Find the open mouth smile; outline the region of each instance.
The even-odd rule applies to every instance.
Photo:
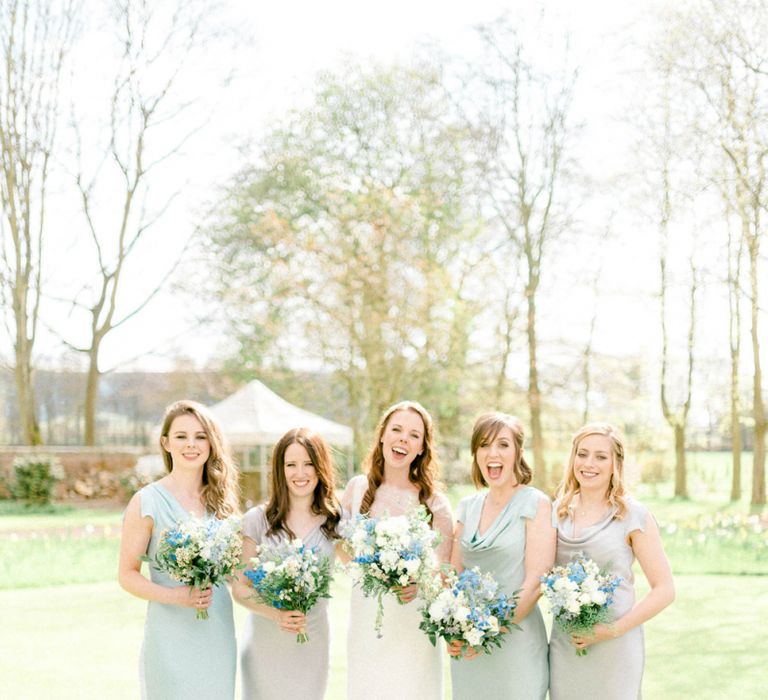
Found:
[[[503,465],[499,462],[488,462],[487,465],[488,476],[493,479],[500,477],[503,469]]]

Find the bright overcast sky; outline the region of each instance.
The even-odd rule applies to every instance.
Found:
[[[513,13],[535,13],[533,2],[402,0],[379,3],[344,0],[261,2],[242,0],[228,4],[228,12],[244,37],[251,37],[238,52],[236,77],[204,130],[187,148],[170,180],[190,182],[163,222],[162,243],[153,243],[151,255],[146,256],[144,280],[157,273],[182,247],[211,194],[240,164],[236,148],[247,138],[257,138],[264,127],[292,104],[300,104],[310,92],[316,71],[337,66],[345,55],[389,61],[407,60],[417,45],[433,42],[449,53],[460,54],[470,45],[474,25],[493,20],[509,7]],[[618,167],[615,161],[628,147],[626,128],[617,117],[616,106],[626,97],[627,81],[633,70],[633,45],[639,31],[638,4],[624,0],[550,0],[544,4],[548,24],[554,32],[570,30],[573,57],[581,66],[576,107],[590,155],[589,166],[598,176]],[[113,333],[105,344],[101,368],[108,369],[153,348],[163,353],[188,355],[201,364],[222,348],[212,333],[201,333],[194,321],[194,301],[168,292],[157,298],[140,316]],[[607,284],[624,284],[625,294],[607,301],[607,314],[634,317],[650,304],[646,297],[633,298],[633,277],[616,265],[607,264],[605,274]],[[562,315],[582,325],[585,317],[577,308],[590,301],[575,294],[563,298]],[[44,360],[50,361],[61,348],[51,337],[43,336],[40,348]],[[603,333],[607,352],[621,351],[620,335],[612,328]],[[142,358],[132,366],[161,369],[169,365],[162,357],[152,355]],[[57,251],[53,257],[61,261],[58,269],[52,263],[52,280],[61,279],[73,264]],[[641,240],[631,255],[647,256],[648,245]],[[220,61],[225,57],[212,51],[211,61]],[[61,236],[61,247],[71,246],[71,241]],[[627,249],[606,254],[627,254]],[[100,96],[90,95],[96,105]]]

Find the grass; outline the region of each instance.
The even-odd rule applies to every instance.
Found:
[[[47,535],[24,538],[0,538],[0,561],[4,562],[0,570],[0,590],[45,587],[75,583],[87,583],[111,580],[116,576],[119,541],[114,537],[89,536],[78,538],[72,538],[65,534],[51,536]]]
[[[143,632],[145,604],[120,590],[115,582],[0,591],[0,604],[5,622],[0,628],[0,676],[3,680],[3,696],[26,700],[56,697],[61,700],[97,697],[124,700],[138,697],[138,658]],[[689,697],[710,700],[737,697],[741,700],[755,700],[764,697],[764,672],[768,659],[763,627],[754,621],[768,619],[768,577],[681,576],[677,580],[678,597],[674,605],[645,626],[647,655],[643,696],[652,700],[676,700]],[[345,655],[348,583],[335,583],[332,604],[332,666],[327,700],[340,700],[345,697]],[[242,631],[246,611],[235,605],[237,630]]]
[[[119,527],[122,519],[122,511],[113,509],[100,509],[76,507],[64,504],[51,504],[43,506],[29,506],[10,500],[0,500],[0,534],[9,531],[19,531],[23,530],[70,527],[83,527],[87,525]]]
[[[0,500],[0,605],[4,618],[0,631],[0,672],[4,696],[22,699],[104,697],[117,699],[138,697],[138,659],[143,633],[145,603],[121,591],[115,581],[121,512],[56,505],[50,508],[32,509]],[[674,700],[687,697],[708,700],[735,697],[745,700],[764,697],[764,671],[768,661],[763,629],[756,621],[768,619],[768,556],[757,546],[712,539],[692,543],[665,533],[665,545],[676,576],[677,599],[673,606],[645,625],[647,657],[643,696],[655,700]],[[697,499],[689,501],[670,499],[671,484],[638,485],[634,490],[662,525],[716,512],[749,513],[747,500],[731,505],[727,498],[730,468],[727,454],[697,452],[690,460]],[[332,645],[328,700],[345,698],[347,608],[349,595],[349,582],[344,577],[335,582],[331,601]],[[474,489],[463,486],[450,489],[452,503]],[[247,613],[236,604],[236,627],[241,631]],[[638,575],[638,594],[643,595],[644,577]]]

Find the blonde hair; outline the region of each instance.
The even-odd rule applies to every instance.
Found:
[[[212,512],[218,519],[240,512],[238,470],[232,458],[226,441],[219,427],[206,407],[199,403],[189,400],[181,400],[169,405],[166,409],[161,429],[160,446],[166,470],[169,474],[173,468],[172,457],[163,444],[163,438],[168,438],[173,420],[182,415],[191,415],[199,421],[210,444],[210,454],[203,467],[202,480],[202,497],[208,511]]]
[[[607,423],[592,423],[582,427],[574,434],[568,464],[563,479],[557,489],[556,498],[558,502],[557,513],[558,519],[562,519],[567,515],[573,499],[580,491],[579,484],[575,476],[574,469],[575,460],[579,445],[584,438],[590,435],[601,435],[606,437],[611,441],[613,462],[613,471],[608,488],[607,497],[609,504],[616,508],[615,519],[622,519],[627,512],[626,491],[624,480],[624,447],[623,436],[615,427]]]
[[[419,415],[424,425],[423,447],[421,454],[417,455],[409,467],[409,481],[419,487],[419,500],[431,515],[431,510],[427,503],[435,491],[439,466],[434,445],[434,426],[431,416],[422,405],[414,401],[401,401],[385,411],[377,427],[374,444],[363,465],[368,477],[368,487],[362,499],[360,513],[368,513],[375,497],[376,491],[383,481],[384,475],[384,459],[382,441],[383,434],[392,415],[398,411],[409,410]]]
[[[472,481],[478,489],[488,486],[478,465],[476,456],[479,448],[485,443],[492,442],[504,427],[509,428],[512,434],[516,452],[513,470],[518,484],[529,484],[532,478],[532,470],[523,457],[523,451],[525,436],[523,425],[519,419],[511,415],[499,412],[482,414],[475,423],[471,440],[471,451],[473,459],[471,470]]]

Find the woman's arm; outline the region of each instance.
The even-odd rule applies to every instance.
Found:
[[[241,559],[242,567],[233,581],[232,592],[236,601],[254,613],[272,620],[284,631],[296,634],[302,631],[306,624],[306,619],[304,614],[297,611],[282,610],[257,602],[254,598],[254,592],[245,575],[245,570],[249,567],[251,558],[256,555],[257,543],[251,538],[244,535]]]
[[[436,552],[440,565],[452,562],[453,540],[455,535],[454,530],[454,521],[450,503],[445,495],[441,493],[435,495],[430,505],[433,515],[432,527],[440,534],[440,542],[437,547]]]
[[[122,526],[118,573],[118,581],[121,587],[133,595],[146,600],[192,608],[207,609],[211,602],[212,588],[200,590],[191,586],[181,586],[171,587],[157,584],[146,578],[141,572],[141,557],[146,554],[153,528],[153,519],[149,516],[142,517],[141,510],[140,493],[133,496],[126,509]]]
[[[459,543],[463,533],[464,523],[457,521],[454,531],[452,540],[452,548],[450,560],[450,565],[457,573],[461,573],[463,571],[464,567],[461,555],[461,547]]]
[[[525,576],[521,587],[513,622],[519,623],[529,614],[536,604],[541,594],[540,577],[552,568],[555,559],[556,541],[556,531],[551,522],[551,512],[552,506],[548,499],[542,498],[539,502],[534,518],[526,520],[526,535],[524,564]]]
[[[636,530],[630,533],[629,542],[650,586],[650,590],[643,599],[639,601],[624,615],[613,623],[595,625],[590,636],[573,636],[574,644],[580,649],[597,642],[618,637],[649,620],[674,601],[675,593],[674,584],[670,566],[664,550],[657,524],[652,516],[648,514],[644,530]]]

